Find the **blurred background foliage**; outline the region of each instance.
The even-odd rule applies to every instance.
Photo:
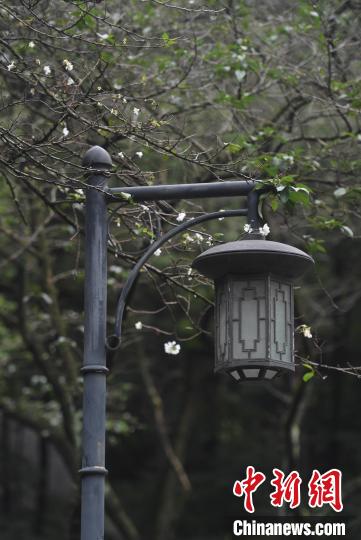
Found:
[[[341,468],[344,475],[344,514],[350,517],[349,538],[359,538],[361,485],[360,430],[360,212],[361,76],[360,41],[361,5],[360,1],[218,0],[83,1],[3,0],[0,9],[0,86],[1,92],[0,149],[0,281],[1,539],[78,539],[79,516],[78,471],[80,460],[83,316],[83,242],[85,173],[80,161],[90,145],[98,144],[109,150],[114,162],[109,185],[203,182],[237,179],[260,179],[274,187],[259,208],[271,230],[270,239],[295,245],[313,254],[317,266],[296,291],[297,371],[270,384],[238,385],[213,373],[212,286],[189,270],[192,259],[211,244],[242,237],[244,219],[217,220],[178,237],[147,265],[138,282],[128,308],[122,350],[109,355],[109,379],[107,462],[109,468],[106,539],[226,540],[232,537],[232,521],[243,514],[241,502],[231,494],[234,481],[244,477],[246,465],[253,465],[270,477],[273,467],[299,471],[304,481],[303,503],[296,513],[309,516],[306,485],[313,469]],[[243,200],[221,200],[141,205],[122,199],[109,211],[109,330],[111,334],[117,297],[134,262],[154,238],[173,225],[205,211],[239,207]],[[272,510],[266,488],[256,494],[256,516],[288,515],[288,509]],[[174,340],[181,345],[178,355],[166,355],[163,343]],[[327,507],[318,513],[333,515]]]

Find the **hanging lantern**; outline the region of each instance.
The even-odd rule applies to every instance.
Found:
[[[225,372],[237,381],[265,379],[270,381],[283,371],[294,371],[294,327],[293,282],[314,264],[312,257],[300,250],[287,244],[263,240],[243,240],[224,244],[208,249],[195,259],[192,266],[203,275],[215,279],[215,345],[216,351],[215,372]]]

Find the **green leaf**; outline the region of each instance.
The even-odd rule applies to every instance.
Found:
[[[310,204],[309,193],[303,190],[304,189],[297,190],[297,191],[291,188],[289,191],[288,197],[289,201],[290,201],[296,204],[297,203],[307,206]]]
[[[301,365],[309,370],[303,375],[303,380],[304,382],[308,382],[310,379],[314,377],[316,373],[314,367],[310,364],[305,362]]]
[[[279,196],[282,203],[285,204],[288,202],[289,198],[289,190],[290,189],[286,188],[281,191]]]
[[[116,39],[114,35],[113,34],[109,34],[105,40],[107,42],[112,45],[115,45],[116,43]]]
[[[114,58],[113,53],[112,53],[108,51],[102,51],[100,54],[100,58],[105,62],[108,64],[110,64],[114,63]]]
[[[308,251],[312,254],[322,253],[326,253],[326,250],[323,244],[324,244],[324,240],[320,239],[311,238],[307,240],[307,243]]]
[[[235,154],[239,152],[241,149],[240,145],[232,143],[229,143],[226,148],[231,154]]]
[[[166,47],[170,47],[174,45],[176,42],[176,38],[170,38],[169,34],[166,32],[165,31],[162,35],[162,38],[164,43]]]
[[[278,197],[273,194],[269,197],[270,204],[273,211],[276,212],[279,206],[279,201]]]
[[[307,363],[303,363],[303,367],[305,367],[312,371],[314,371],[314,370],[313,366]]]
[[[306,373],[303,376],[303,381],[306,382],[307,382],[314,377],[315,373],[314,371],[310,371]]]
[[[80,30],[84,30],[88,29],[93,30],[96,28],[96,20],[89,14],[83,14],[83,11],[79,10],[72,12],[72,15],[76,17],[80,17],[75,26],[77,28]]]

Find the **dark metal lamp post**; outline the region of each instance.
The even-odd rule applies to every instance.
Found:
[[[84,378],[83,417],[83,458],[82,463],[81,540],[104,540],[104,487],[107,471],[105,467],[105,421],[106,399],[106,347],[113,349],[120,346],[123,316],[129,294],[141,269],[151,256],[169,239],[183,231],[205,221],[219,218],[246,216],[251,227],[256,230],[260,225],[257,211],[259,194],[255,181],[234,181],[210,183],[107,188],[107,180],[112,163],[109,153],[96,145],[85,154],[83,162],[88,171],[85,211],[86,216],[85,239],[85,325],[83,374]],[[227,371],[235,380],[252,379],[271,379],[284,369],[293,371],[293,300],[292,281],[306,270],[313,262],[311,257],[291,246],[262,240],[246,240],[221,245],[205,252],[194,260],[194,268],[216,280],[216,331],[217,353],[216,371]],[[208,213],[181,223],[153,242],[133,267],[122,290],[118,303],[114,335],[106,338],[107,274],[107,205],[124,200],[124,194],[130,195],[135,202],[218,197],[247,197],[247,208]]]

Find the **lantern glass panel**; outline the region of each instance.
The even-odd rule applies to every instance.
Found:
[[[266,370],[264,377],[266,379],[270,380],[274,378],[277,374],[279,372],[272,370]]]
[[[271,348],[270,355],[273,360],[286,361],[290,361],[292,355],[293,343],[293,312],[292,285],[271,279],[270,282],[270,325],[271,335],[270,344]]]
[[[266,312],[266,285],[265,280],[255,279],[241,279],[235,278],[231,280],[230,296],[232,303],[233,314],[232,321],[232,356],[234,360],[253,360],[259,358],[265,358],[266,354],[266,320],[265,316]]]
[[[293,355],[293,285],[286,280],[269,275],[249,276],[240,276],[229,274],[216,282],[216,314],[215,318],[216,338],[216,371],[228,371],[233,378],[237,380],[245,378],[260,378],[271,379],[275,377],[280,369],[294,370]]]
[[[245,369],[244,368],[243,373],[246,378],[258,378],[260,371],[260,369]]]
[[[241,377],[240,376],[237,370],[233,370],[235,371],[231,371],[230,374],[235,380],[239,381]]]

